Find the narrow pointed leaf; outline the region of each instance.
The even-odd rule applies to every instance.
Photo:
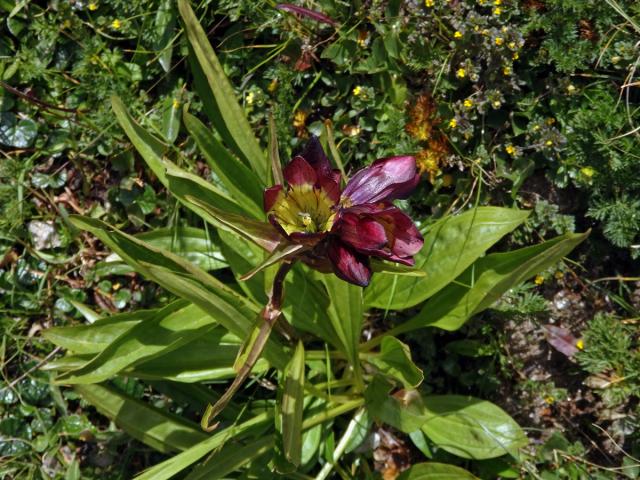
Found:
[[[301,465],[302,445],[302,425],[304,401],[305,367],[304,350],[303,343],[299,341],[293,356],[286,369],[284,375],[285,381],[281,407],[282,423],[282,441],[284,454],[287,460],[297,467]]]
[[[273,179],[269,184],[278,185],[284,185],[284,179],[282,170],[282,166],[280,158],[275,122],[272,111],[270,112],[268,121],[269,133],[269,143],[268,147]]]
[[[427,275],[426,271],[410,266],[387,262],[386,262],[372,258],[370,261],[371,270],[376,273],[418,277],[423,277]]]
[[[397,480],[478,480],[478,478],[466,470],[462,468],[453,465],[433,462],[421,463],[412,465],[409,469],[401,473]]]
[[[206,79],[214,101],[211,106],[216,110],[210,113],[212,122],[227,144],[242,158],[250,165],[264,183],[267,179],[267,162],[242,108],[239,104],[232,86],[227,78],[221,65],[204,31],[190,5],[188,0],[178,0],[178,8],[184,24],[187,37],[191,48]]]
[[[111,419],[130,435],[153,448],[164,453],[187,450],[207,439],[207,435],[200,431],[196,425],[168,412],[160,410],[107,386],[99,385],[77,385],[73,389],[80,394],[82,398],[95,407],[100,412]]]
[[[262,263],[240,277],[240,280],[246,280],[250,278],[260,271],[281,261],[291,260],[291,257],[301,253],[306,247],[300,244],[289,244],[278,248],[271,253]]]
[[[262,193],[264,186],[259,178],[247,167],[227,150],[204,124],[194,116],[185,111],[183,115],[185,126],[192,136],[203,154],[208,164],[240,206],[255,218],[263,218],[262,199]]]

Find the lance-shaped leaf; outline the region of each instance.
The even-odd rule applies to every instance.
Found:
[[[281,405],[281,429],[283,452],[286,460],[297,467],[301,465],[302,445],[302,427],[304,400],[305,368],[304,347],[301,341],[299,341],[293,356],[284,372],[284,388]]]
[[[453,465],[433,462],[421,463],[412,465],[409,469],[401,473],[397,480],[478,480],[478,478],[466,470],[462,468]]]
[[[558,262],[588,236],[589,232],[582,234],[567,234],[537,245],[505,253],[491,254],[479,260],[466,270],[458,279],[430,299],[416,316],[392,330],[388,334],[396,335],[427,326],[434,326],[448,330],[458,329],[472,316],[489,307],[508,290]]]
[[[216,207],[200,198],[188,194],[186,198],[190,203],[196,206],[215,222],[228,230],[238,234],[270,252],[276,249],[282,240],[282,237],[269,222],[261,222],[249,219],[242,216],[227,212]]]
[[[287,244],[289,245],[280,246],[275,250],[260,264],[240,277],[240,280],[247,280],[252,277],[257,273],[281,261],[291,261],[292,258],[308,248],[301,244]]]
[[[387,262],[372,258],[370,261],[371,270],[375,273],[390,274],[406,276],[423,277],[427,275],[426,271],[410,266]]]
[[[268,121],[269,135],[269,142],[268,147],[271,166],[272,174],[272,184],[277,185],[284,185],[284,180],[278,145],[277,134],[274,117],[272,112],[270,112]]]
[[[433,295],[452,281],[502,237],[512,231],[527,218],[528,212],[512,209],[492,207],[480,207],[457,216],[447,217],[425,228],[423,249],[415,256],[415,268],[426,272],[426,276],[413,278],[404,276],[388,275],[376,275],[365,293],[365,301],[368,306],[386,309],[405,309],[416,305]]]
[[[209,112],[210,119],[226,143],[239,156],[251,166],[261,180],[266,183],[267,177],[267,162],[242,108],[237,101],[235,93],[204,31],[190,5],[188,0],[178,0],[178,8],[184,24],[188,42],[209,87],[208,98],[213,101],[208,103],[208,107],[213,110]]]
[[[204,156],[208,164],[222,182],[225,188],[247,212],[256,218],[263,218],[262,199],[264,186],[256,174],[230,153],[204,124],[194,116],[185,111],[183,115],[185,126],[193,137]]]
[[[368,360],[373,364],[383,373],[401,382],[405,388],[417,388],[424,378],[422,371],[412,362],[410,348],[405,344],[393,337],[384,337],[381,345],[380,354]]]
[[[200,431],[196,425],[168,412],[152,407],[147,404],[109,387],[101,385],[77,385],[73,389],[80,394],[84,400],[96,407],[98,411],[110,418],[130,435],[153,448],[164,453],[187,450],[206,440],[208,436]]]
[[[306,8],[290,4],[283,3],[276,5],[277,9],[300,15],[322,23],[328,24],[333,26],[337,26],[340,24],[334,20],[326,15],[320,12]]]
[[[215,278],[170,252],[155,248],[98,220],[79,216],[73,216],[69,219],[77,227],[91,232],[118,254],[138,272],[144,275],[178,296],[189,300],[213,317],[217,322],[239,338],[245,338],[251,330],[258,308],[255,304]],[[282,347],[273,342],[269,342],[265,351],[266,358],[277,368],[284,368],[287,357]]]

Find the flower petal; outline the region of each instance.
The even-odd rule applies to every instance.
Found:
[[[369,265],[367,257],[356,252],[335,238],[329,246],[328,253],[329,259],[331,260],[334,272],[338,277],[350,283],[364,287],[369,284],[372,272]]]
[[[342,216],[336,230],[340,239],[363,253],[367,253],[379,251],[385,248],[388,244],[388,239],[383,225],[372,218],[367,216],[359,216],[352,213],[347,213]]]
[[[359,171],[350,179],[343,193],[343,197],[348,198],[353,205],[382,202],[407,197],[416,186],[419,180],[419,175],[416,171],[415,157],[410,156],[403,156],[377,160],[370,166]]]
[[[312,135],[310,139],[307,143],[303,151],[300,155],[312,166],[319,176],[332,177],[332,169],[329,161],[317,137]]]
[[[313,167],[301,156],[296,156],[283,170],[284,177],[289,185],[298,185],[309,184],[314,185],[317,180],[317,174]]]
[[[263,197],[263,206],[265,212],[269,212],[272,208],[275,203],[280,199],[284,197],[283,186],[281,185],[275,185],[264,190]]]

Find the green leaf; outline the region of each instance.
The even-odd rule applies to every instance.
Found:
[[[134,235],[138,238],[155,247],[167,250],[184,258],[191,263],[206,271],[222,269],[228,266],[218,246],[213,243],[207,231],[201,229],[188,227],[176,227],[172,228],[162,228]],[[116,254],[112,254],[97,266],[102,276],[108,274],[122,275],[134,271]]]
[[[374,364],[382,373],[395,379],[400,381],[405,388],[416,388],[424,379],[423,372],[412,362],[410,348],[405,344],[393,337],[388,336],[383,338],[381,346],[380,354],[370,359],[370,363]]]
[[[567,234],[535,246],[528,247],[510,252],[492,254],[482,258],[470,267],[453,283],[431,298],[417,315],[406,322],[391,330],[389,334],[396,335],[428,326],[433,326],[448,330],[456,330],[474,315],[489,307],[507,291],[539,272],[545,270],[559,261],[587,237],[589,232],[582,234]]]
[[[425,409],[422,398],[417,390],[401,390],[390,396],[393,385],[380,375],[376,375],[373,380],[368,386],[364,393],[367,409],[376,420],[382,422],[386,423],[395,428],[406,433],[410,433],[419,429],[427,419]]]
[[[304,345],[299,341],[293,356],[284,372],[284,388],[281,405],[282,428],[281,428],[283,451],[286,459],[291,463],[297,467],[301,465],[302,445],[302,425],[304,402],[305,366]]]
[[[512,209],[493,207],[479,207],[460,215],[446,217],[427,227],[422,250],[415,257],[416,263],[414,268],[425,271],[424,277],[410,277],[394,275],[374,275],[370,286],[365,290],[365,301],[367,306],[388,309],[405,309],[416,305],[433,295],[453,280],[502,237],[520,225],[528,217],[528,212]]]
[[[103,318],[90,325],[84,325],[50,328],[42,332],[42,336],[56,345],[79,354],[96,354],[103,350],[118,337],[142,321],[152,318],[157,314],[158,310],[139,310],[135,312],[122,313]],[[183,307],[185,302],[179,301],[171,305]]]
[[[153,448],[164,453],[187,450],[202,441],[207,439],[207,435],[200,431],[196,425],[168,412],[151,407],[147,404],[109,387],[101,385],[77,385],[73,388],[89,403],[96,407],[98,411],[110,418],[130,435]]]
[[[198,20],[187,0],[178,0],[178,9],[183,20],[188,41],[209,86],[208,96],[211,102],[206,102],[207,114],[226,143],[234,152],[251,166],[263,183],[267,182],[267,162],[242,108],[239,104],[232,86],[226,76],[222,66],[208,40],[207,35]]]
[[[478,460],[498,457],[507,454],[515,454],[518,448],[528,445],[528,440],[518,425],[510,416],[497,406],[489,402],[471,397],[452,395],[426,395],[423,400],[426,411],[426,420],[420,429],[437,445],[452,454],[465,458]]]
[[[168,96],[164,102],[164,113],[162,117],[162,134],[165,140],[170,144],[174,143],[178,135],[180,128],[180,115],[182,108],[179,102],[175,99]]]
[[[10,147],[21,148],[26,148],[31,147],[37,136],[38,130],[37,124],[32,119],[22,119],[18,121],[15,115],[10,112],[0,112],[0,144]]]
[[[332,274],[321,274],[320,278],[326,289],[330,302],[329,307],[327,311],[331,325],[341,343],[341,349],[345,354],[349,363],[353,369],[357,382],[361,380],[360,362],[358,352],[363,316],[363,303],[362,288],[344,281]]]
[[[155,35],[154,48],[157,53],[159,62],[163,70],[168,73],[171,67],[171,60],[173,48],[172,43],[172,39],[174,31],[176,18],[175,13],[172,7],[174,0],[163,0],[160,4],[155,16]]]
[[[245,338],[252,329],[255,317],[259,310],[258,306],[220,281],[181,258],[167,251],[155,248],[98,220],[79,216],[70,216],[70,221],[77,227],[91,232],[120,256],[138,272],[159,284],[176,295],[190,301],[205,311],[221,325],[239,338]],[[265,350],[265,357],[277,368],[285,368],[287,356],[282,347],[270,339]]]
[[[271,266],[279,263],[283,261],[292,261],[291,258],[295,255],[300,253],[308,247],[303,246],[305,245],[292,243],[280,246],[273,251],[266,259],[257,266],[239,277],[240,281],[244,281],[251,278],[257,273]]]
[[[255,218],[264,219],[264,214],[262,206],[263,200],[263,190],[264,186],[255,174],[239,160],[230,153],[204,124],[194,116],[185,111],[183,115],[185,126],[196,142],[208,164],[240,206]]]
[[[262,430],[263,426],[272,419],[272,408],[242,423],[237,423],[210,436],[205,440],[157,465],[148,469],[136,477],[137,480],[165,480],[170,478],[191,465],[209,453],[235,438],[239,440],[253,433],[257,430]]]
[[[412,465],[409,469],[400,474],[397,480],[478,480],[476,476],[461,468],[453,465],[431,462]]]
[[[83,383],[98,383],[108,379],[124,369],[155,357],[175,349],[205,334],[215,326],[215,320],[204,312],[194,305],[188,305],[177,311],[160,310],[154,318],[149,319],[134,326],[119,337],[93,359],[81,368],[66,372],[57,378],[55,382],[68,384]]]

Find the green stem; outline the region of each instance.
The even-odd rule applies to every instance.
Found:
[[[360,398],[344,403],[317,414],[303,422],[302,426],[302,430],[307,430],[327,421],[364,405],[364,398]]]

